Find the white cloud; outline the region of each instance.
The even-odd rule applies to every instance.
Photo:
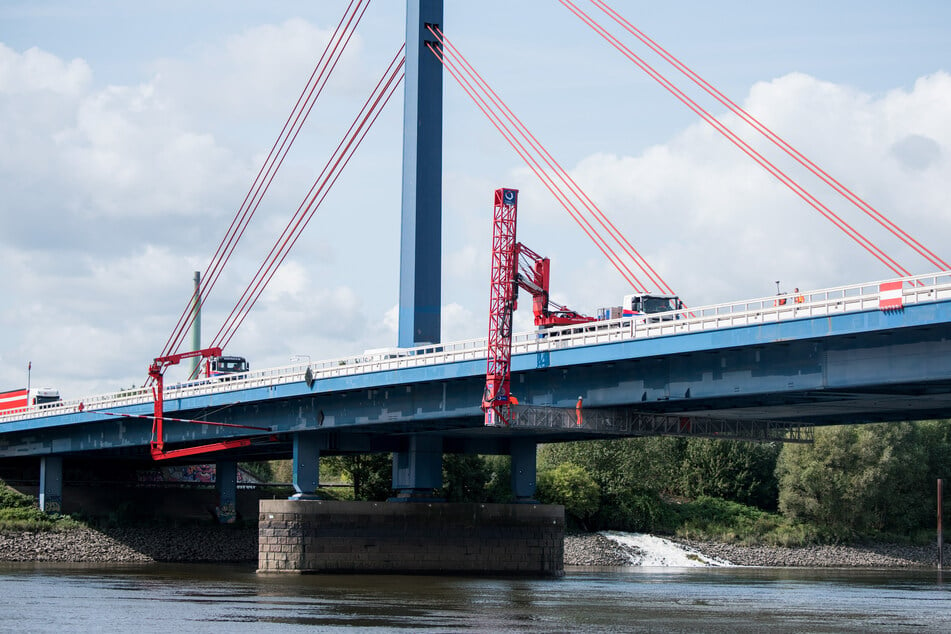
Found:
[[[112,390],[144,377],[148,360],[160,351],[188,297],[192,270],[203,270],[252,178],[251,159],[238,157],[216,124],[224,111],[254,118],[256,108],[288,110],[293,101],[274,97],[275,92],[299,91],[330,34],[299,19],[238,33],[223,43],[207,43],[197,60],[163,60],[151,78],[134,85],[96,85],[91,67],[82,59],[66,61],[36,47],[21,54],[0,44],[0,141],[5,149],[0,158],[0,261],[4,275],[0,283],[0,327],[6,333],[0,351],[0,385],[18,385],[26,360],[33,361],[34,378],[58,385],[67,396]],[[286,353],[345,354],[363,333],[367,320],[360,295],[346,286],[323,284],[292,258],[286,263],[235,341],[260,368],[262,360],[278,363]],[[205,306],[205,339],[210,339],[228,312],[246,282],[285,221],[303,194],[304,189],[290,194],[294,207],[282,204],[282,194],[273,194],[260,210],[234,262]],[[334,258],[326,240],[302,240],[300,249],[310,249],[307,260],[325,264]],[[334,76],[347,88],[361,45],[357,36]],[[273,333],[305,333],[298,342],[274,346]],[[310,165],[305,178],[312,179],[316,170]],[[272,219],[275,209],[286,218]]]
[[[50,93],[68,96],[81,93],[89,84],[92,72],[87,63],[79,58],[67,62],[36,47],[31,48],[20,54],[0,43],[0,94],[11,94]]]
[[[715,132],[697,122],[664,146],[651,148],[638,158],[598,154],[585,158],[572,173],[662,275],[693,304],[723,301],[769,293],[777,278],[786,286],[817,287],[890,277],[894,275]],[[951,146],[951,132],[939,105],[951,98],[951,78],[944,72],[917,81],[912,92],[897,90],[878,97],[795,73],[754,87],[744,107],[911,234],[940,252],[950,233],[942,198],[951,170],[947,157]],[[832,209],[914,272],[927,273],[934,267],[908,254],[908,250],[869,219],[774,149],[758,141],[756,146]],[[906,152],[918,150],[918,169],[911,170],[894,148],[913,143]],[[732,116],[723,118],[736,127]]]
[[[332,35],[332,30],[322,29],[300,18],[291,18],[280,24],[261,25],[230,36],[223,42],[215,42],[202,47],[187,58],[158,60],[154,65],[158,86],[164,92],[189,105],[188,117],[209,126],[268,121],[268,134],[276,134],[301,92],[305,79],[309,77]],[[362,37],[358,33],[353,36],[332,76],[331,84],[337,92],[342,89],[352,91],[363,83],[356,76],[359,69],[358,59],[363,49]],[[358,96],[364,97],[362,87]]]

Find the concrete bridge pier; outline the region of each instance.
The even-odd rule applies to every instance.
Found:
[[[393,488],[399,493],[388,502],[340,502],[303,497],[307,487],[316,491],[319,450],[314,436],[302,433],[295,436],[294,451],[295,486],[299,493],[288,500],[261,500],[259,507],[259,573],[387,573],[468,574],[554,576],[563,575],[564,509],[560,506],[537,504],[533,499],[535,488],[535,440],[517,440],[512,442],[512,487],[519,504],[449,503],[434,497],[434,490],[442,487],[443,438],[435,434],[412,434],[393,456]]]
[[[55,455],[51,456],[41,456],[40,463],[39,506],[42,511],[52,513],[57,513],[61,511],[62,507],[63,483],[63,461],[62,456]]]
[[[442,458],[443,452],[442,437],[435,435],[411,434],[408,439],[406,448],[393,453],[392,486],[397,493],[390,501],[442,501],[435,497],[434,490],[442,487]]]

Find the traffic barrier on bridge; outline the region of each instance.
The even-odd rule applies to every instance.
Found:
[[[880,293],[879,298],[879,308],[884,311],[899,310],[903,310],[903,300],[902,293],[903,281],[891,281],[880,284],[879,289]]]

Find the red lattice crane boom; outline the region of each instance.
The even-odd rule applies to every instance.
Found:
[[[492,249],[486,385],[482,403],[486,425],[509,424],[511,406],[518,403],[510,391],[512,330],[513,314],[517,306],[517,297],[519,286],[533,295],[533,310],[536,325],[543,327],[584,323],[595,320],[549,301],[550,261],[516,241],[517,205],[518,190],[505,188],[495,190]]]

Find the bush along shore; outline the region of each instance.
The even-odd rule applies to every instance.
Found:
[[[257,528],[253,526],[223,526],[197,525],[180,527],[168,526],[97,529],[81,526],[59,530],[25,530],[0,532],[0,561],[14,562],[110,563],[187,562],[195,563],[257,562]],[[670,539],[675,543],[705,556],[743,566],[789,567],[932,568],[937,566],[937,547],[878,543],[863,545],[817,545],[794,547],[728,544],[709,541]],[[564,562],[566,566],[629,566],[640,560],[640,553],[600,533],[566,534]],[[951,564],[951,545],[945,545],[945,561]]]

